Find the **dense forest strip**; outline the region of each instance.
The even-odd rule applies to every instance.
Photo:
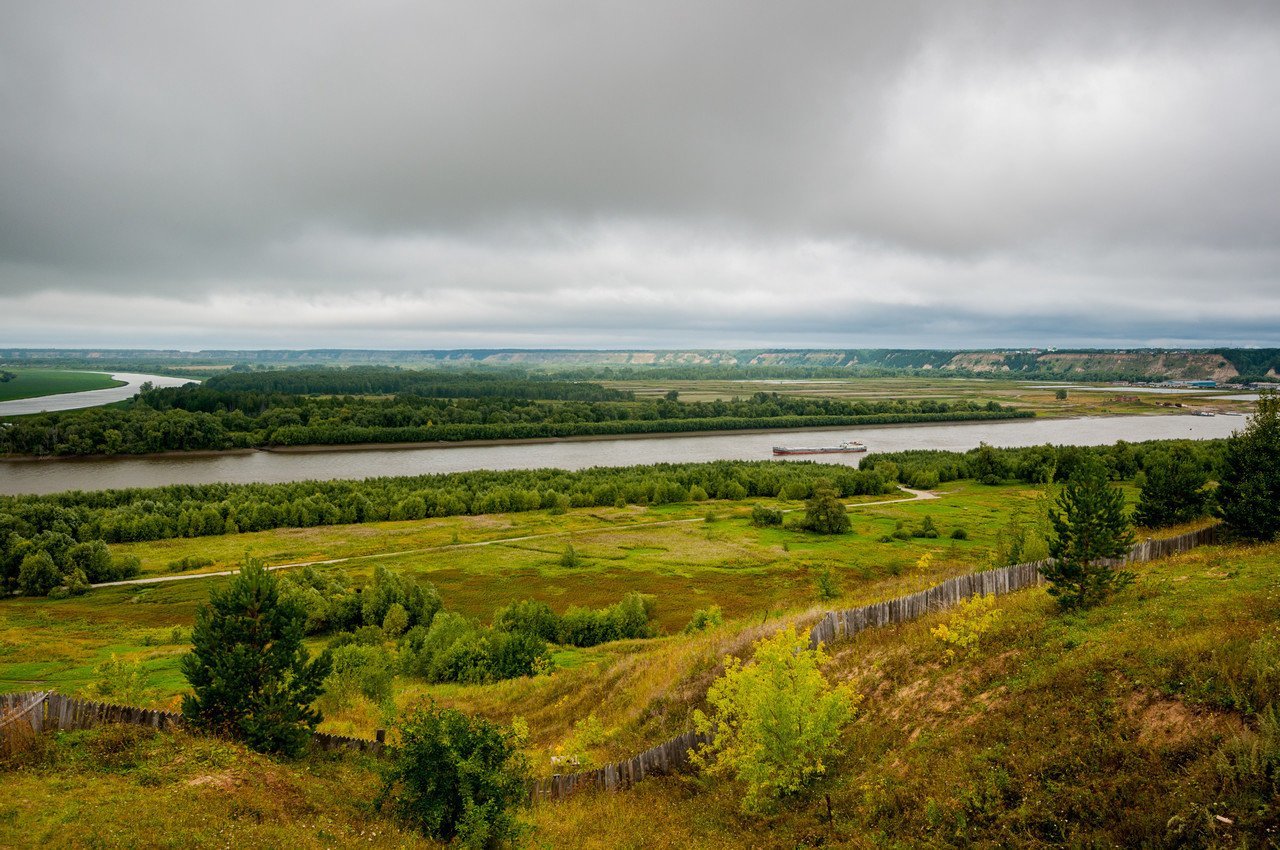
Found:
[[[824,427],[1023,418],[1034,415],[992,402],[932,400],[853,400],[797,397],[761,392],[744,399],[681,402],[675,392],[662,399],[635,401],[629,395],[594,384],[543,380],[514,380],[509,374],[411,372],[381,367],[348,370],[304,369],[219,376],[205,384],[161,389],[146,388],[123,409],[103,408],[23,417],[0,427],[0,453],[11,456],[83,456],[321,445],[447,442]]]
[[[193,391],[154,395],[148,402],[158,409],[177,406],[190,410],[211,410],[228,403],[228,398],[277,394],[296,395],[410,395],[446,398],[508,398],[577,401],[633,401],[632,392],[608,389],[596,383],[560,379],[551,375],[515,370],[409,370],[376,366],[342,368],[316,368],[257,371],[231,371],[217,375]]]

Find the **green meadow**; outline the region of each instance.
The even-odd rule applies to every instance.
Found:
[[[112,379],[109,374],[90,372],[47,369],[37,369],[9,366],[2,369],[15,375],[13,379],[0,383],[0,401],[14,400],[122,386],[125,382]]]

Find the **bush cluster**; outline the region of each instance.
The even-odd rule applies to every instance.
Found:
[[[28,538],[12,531],[0,539],[0,591],[16,591],[25,595],[62,597],[84,593],[93,583],[122,580],[135,576],[141,571],[136,557],[113,557],[105,543],[100,540],[78,542],[66,533],[52,530],[38,533]]]

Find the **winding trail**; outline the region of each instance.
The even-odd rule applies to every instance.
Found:
[[[543,539],[598,533],[602,531],[619,531],[706,522],[703,517],[632,523],[603,529],[551,532],[464,543],[453,543],[414,549],[295,562],[267,566],[267,570],[271,571],[310,566],[326,566],[358,561],[507,544]],[[178,575],[167,575],[92,584],[92,588],[156,584],[167,582],[202,579],[235,575],[239,573],[238,569]],[[937,492],[900,487],[900,491],[911,494],[911,498],[858,503],[845,505],[846,509],[853,509],[941,498]],[[800,509],[789,509],[786,514]]]

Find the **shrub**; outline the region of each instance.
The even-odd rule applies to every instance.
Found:
[[[974,596],[959,603],[949,620],[932,629],[931,633],[947,647],[943,656],[948,664],[958,658],[970,658],[977,654],[982,637],[992,629],[1003,613],[994,607],[995,596]]]
[[[381,647],[348,644],[331,651],[331,671],[324,681],[324,701],[331,711],[340,711],[350,706],[357,696],[362,696],[378,704],[384,703],[392,697],[394,669],[390,655]]]
[[[340,571],[320,571],[311,566],[278,574],[278,583],[280,595],[301,607],[306,613],[305,629],[307,634],[319,634],[330,630],[358,627],[362,619],[359,597],[350,591],[347,575]]]
[[[821,647],[811,650],[806,632],[787,628],[756,643],[752,663],[744,665],[740,659],[726,656],[724,674],[708,690],[709,715],[697,710],[693,716],[699,732],[716,732],[713,741],[692,752],[694,763],[712,775],[729,775],[745,785],[743,808],[751,812],[766,809],[777,799],[800,794],[826,773],[828,760],[834,755],[841,732],[855,714],[859,697],[848,685],[830,687],[820,669],[827,657]]]
[[[84,697],[96,700],[125,705],[143,705],[153,701],[156,692],[147,686],[145,676],[140,661],[127,662],[120,659],[113,652],[108,660],[94,667],[93,678],[80,693]]]
[[[950,537],[956,540],[967,540],[969,536],[967,530],[961,527],[958,527],[951,532]]]
[[[704,609],[697,609],[683,630],[686,635],[722,625],[723,621],[723,615],[720,606],[712,605]]]
[[[841,591],[829,568],[824,568],[815,575],[815,586],[819,600],[826,601],[834,600],[840,596]]]
[[[99,540],[76,544],[68,552],[68,567],[82,571],[87,583],[115,580],[112,558],[106,544]]]
[[[828,485],[815,488],[814,495],[806,502],[805,527],[811,531],[822,534],[839,534],[847,532],[851,529],[851,522],[835,490]]]
[[[434,587],[430,585],[423,586],[409,578],[396,574],[380,565],[375,568],[372,583],[364,588],[360,595],[362,619],[366,626],[381,626],[391,606],[398,603],[403,607],[408,615],[410,625],[429,624],[435,614],[442,606],[440,598]]]
[[[581,565],[581,560],[572,544],[567,544],[560,558],[559,563],[562,568],[569,569],[575,569]]]
[[[560,626],[559,618],[546,603],[534,600],[522,600],[500,608],[494,614],[493,627],[498,630],[508,632],[518,632],[533,635],[549,642],[557,640]]]
[[[549,659],[547,655],[547,643],[538,636],[523,632],[505,632],[493,630],[486,633],[488,678],[495,680],[501,680],[533,675],[541,669]]]
[[[68,595],[73,596],[81,595],[87,592],[91,587],[87,578],[82,570],[78,568],[74,568],[64,575],[64,583],[60,586],[65,589]]]
[[[759,527],[763,527],[780,526],[783,521],[783,514],[781,510],[757,504],[752,509],[751,521],[754,526]]]
[[[129,555],[114,557],[112,564],[112,575],[107,580],[117,581],[132,578],[141,574],[140,560],[137,556]]]
[[[1193,458],[1184,453],[1176,452],[1172,454],[1162,452],[1149,455],[1144,472],[1139,501],[1134,516],[1135,522],[1149,528],[1164,527],[1194,520],[1204,515],[1208,509],[1209,492],[1205,489],[1208,477],[1204,468]]]
[[[185,556],[183,558],[169,562],[166,566],[166,570],[170,572],[181,572],[212,565],[215,562],[211,559],[195,556]]]
[[[655,602],[655,597],[630,591],[619,603],[605,609],[593,610],[572,606],[561,619],[559,642],[580,647],[588,647],[615,640],[653,637],[655,633],[649,621]]]
[[[518,839],[524,830],[515,813],[529,803],[529,767],[521,751],[522,740],[513,730],[501,727],[481,718],[473,718],[453,709],[438,709],[433,705],[410,712],[399,726],[400,744],[395,750],[376,804],[379,809],[389,803],[400,820],[428,836],[446,842],[458,839],[461,847],[483,848]]]
[[[392,604],[388,609],[382,624],[383,631],[388,638],[397,638],[406,631],[409,625],[409,614],[403,605],[397,602]]]

